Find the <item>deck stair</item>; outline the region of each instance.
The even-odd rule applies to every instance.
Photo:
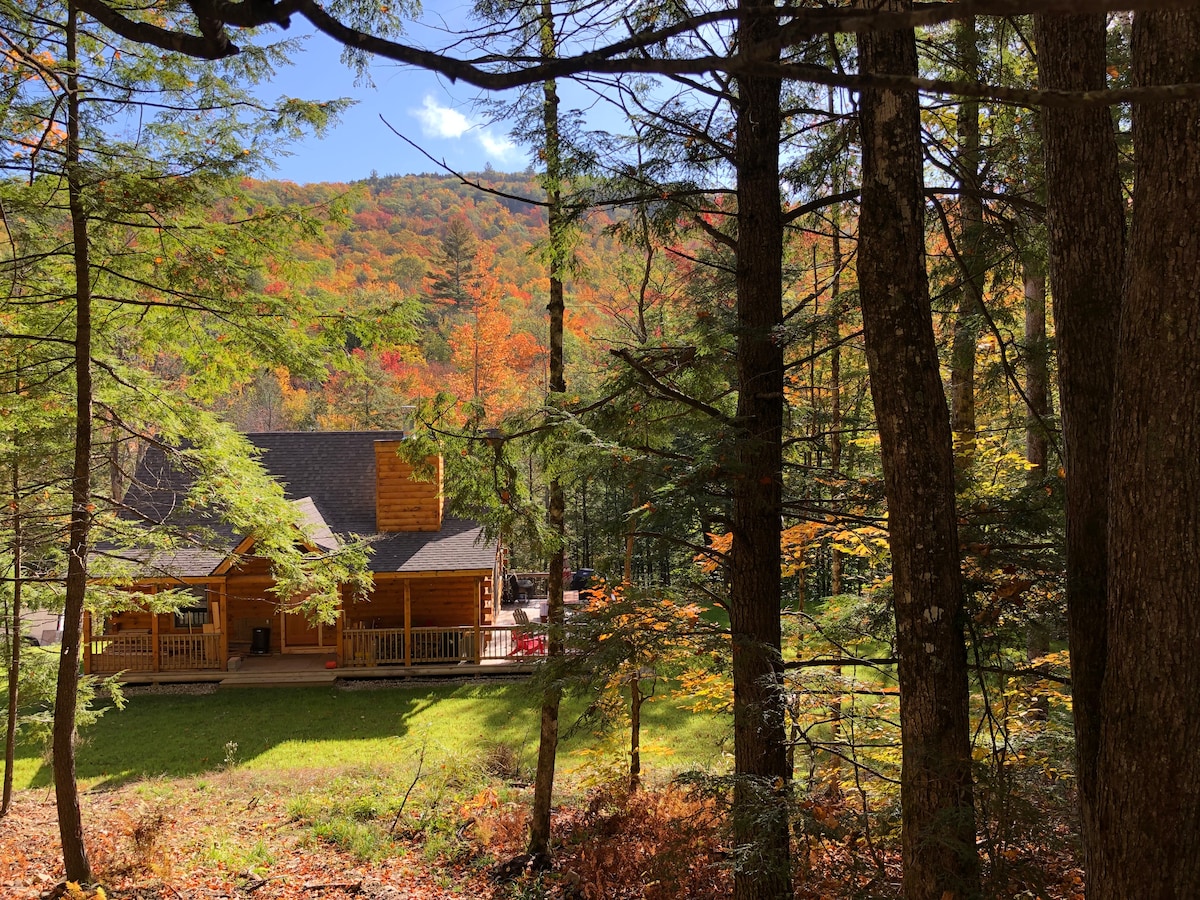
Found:
[[[219,683],[221,688],[234,687],[256,687],[265,685],[295,687],[300,686],[325,686],[334,684],[339,673],[335,670],[316,669],[291,672],[229,672]]]

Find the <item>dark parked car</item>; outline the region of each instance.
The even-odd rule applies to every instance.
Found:
[[[574,572],[566,589],[578,591],[587,588],[589,583],[595,576],[594,570],[589,568],[583,568]]]
[[[578,607],[585,607],[594,599],[603,597],[605,593],[605,580],[603,576],[596,573],[591,569],[581,569],[574,573],[566,589],[578,591]]]

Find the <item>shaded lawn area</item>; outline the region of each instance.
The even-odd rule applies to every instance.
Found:
[[[222,689],[208,695],[141,695],[130,697],[125,710],[109,709],[99,721],[82,732],[77,755],[77,775],[82,788],[108,788],[143,778],[194,776],[235,765],[240,768],[270,770],[408,764],[425,745],[430,757],[474,755],[497,743],[509,744],[527,762],[535,761],[538,732],[538,697],[528,683],[509,682],[500,684],[445,684],[346,691],[331,687]],[[689,713],[669,694],[643,708],[642,744],[648,768],[666,775],[689,768],[723,768],[723,742],[731,731],[728,716]],[[46,759],[34,748],[18,748],[15,787],[50,787],[53,775]],[[570,769],[574,752],[584,756],[604,741],[589,728],[560,744],[560,767]],[[560,725],[565,732],[584,705],[576,699],[565,703]],[[617,726],[616,747],[628,740],[625,727]]]

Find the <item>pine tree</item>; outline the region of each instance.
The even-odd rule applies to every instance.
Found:
[[[471,287],[479,275],[476,269],[477,238],[465,216],[452,217],[441,234],[437,255],[433,259],[434,267],[428,274],[428,292],[430,297],[441,304],[460,310],[469,309]]]

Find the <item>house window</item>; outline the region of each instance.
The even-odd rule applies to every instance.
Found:
[[[208,589],[203,586],[195,586],[188,590],[194,599],[187,605],[177,610],[174,614],[174,627],[179,628],[198,628],[211,623],[208,601]]]

